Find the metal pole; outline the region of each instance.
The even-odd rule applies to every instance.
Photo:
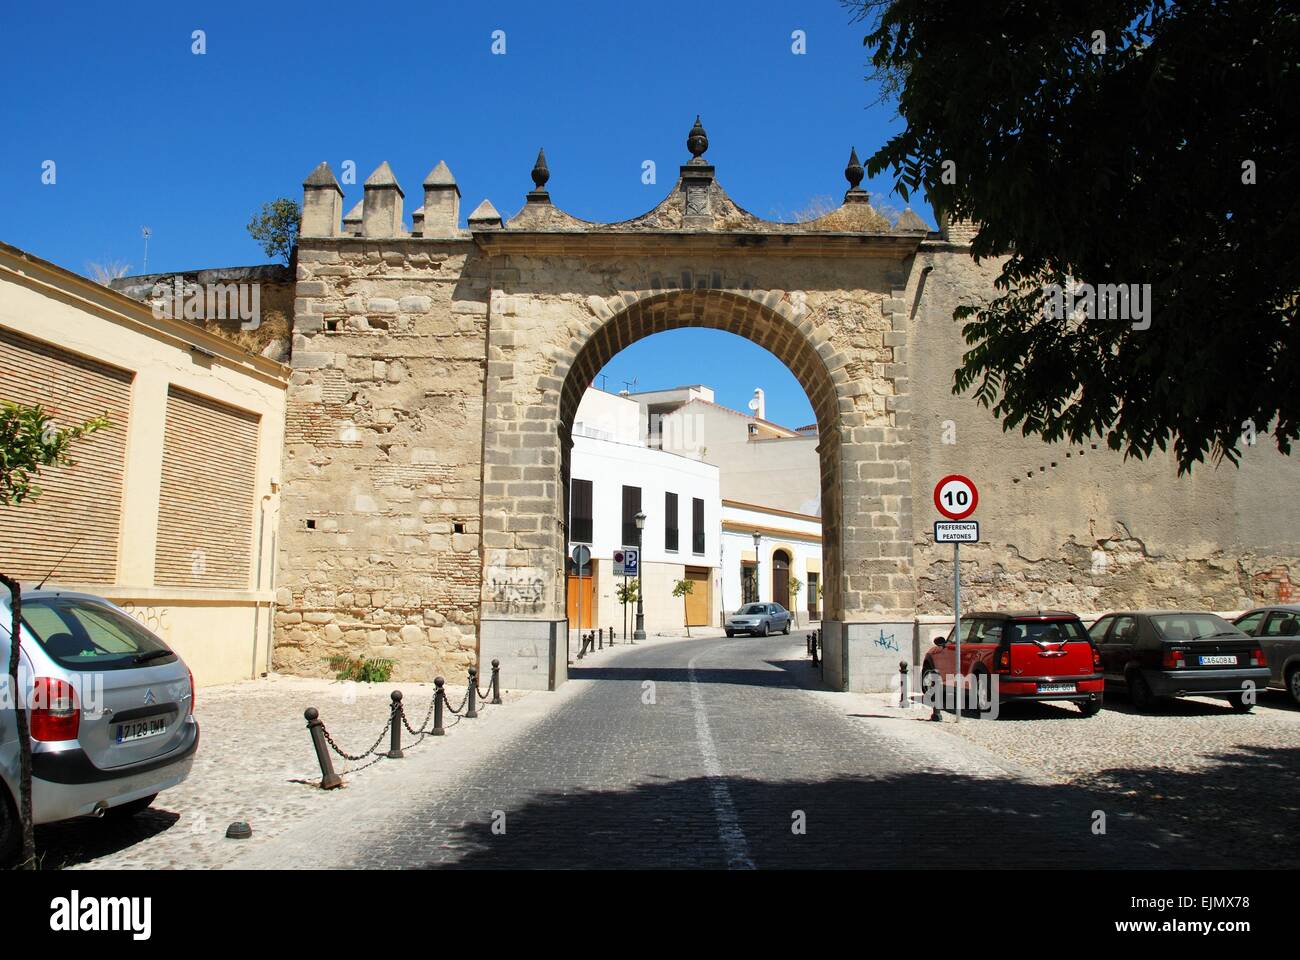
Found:
[[[333,789],[342,786],[343,782],[333,769],[332,763],[324,737],[323,726],[316,708],[308,707],[304,713],[322,774],[320,789]]]
[[[633,637],[634,641],[638,639],[644,640],[646,636],[644,625],[643,590],[643,566],[642,561],[643,559],[638,552],[638,572],[637,579],[638,589],[636,619],[636,627]]]
[[[500,696],[499,659],[494,658],[491,662],[492,668],[491,680],[493,695],[492,703],[496,705],[502,704],[501,694]]]
[[[468,668],[468,709],[465,715],[467,719],[477,718],[478,714],[476,707],[476,698],[477,670],[473,667]]]
[[[954,603],[955,633],[955,651],[956,663],[955,668],[956,690],[956,722],[960,721],[963,707],[960,615],[961,611],[960,600],[960,542],[954,542]]]
[[[390,749],[386,756],[390,759],[400,759],[404,757],[401,745],[402,715],[402,693],[396,690],[391,693],[390,734]]]
[[[446,732],[443,723],[443,704],[445,699],[444,684],[445,682],[443,677],[437,677],[435,680],[434,726],[431,733],[436,736],[443,736]]]

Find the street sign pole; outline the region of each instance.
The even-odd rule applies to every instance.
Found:
[[[962,699],[961,644],[960,619],[961,608],[960,601],[960,542],[954,542],[954,605],[955,627],[955,652],[956,662],[955,667],[956,689],[956,722],[960,722],[962,711]]]

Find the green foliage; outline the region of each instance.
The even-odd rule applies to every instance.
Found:
[[[1293,385],[1300,358],[1297,166],[1300,149],[1300,7],[1268,0],[1177,2],[1173,0],[996,0],[943,4],[922,0],[857,3],[876,18],[866,42],[876,68],[904,77],[897,107],[907,126],[867,161],[871,175],[890,169],[901,197],[923,190],[937,209],[980,225],[972,247],[976,258],[1007,257],[992,303],[962,305],[955,313],[969,348],[954,378],[954,393],[969,391],[1010,429],[1054,442],[1104,438],[1109,447],[1140,459],[1170,447],[1184,473],[1208,457],[1236,462],[1244,445],[1270,431],[1283,454],[1300,433],[1300,394]],[[1054,318],[1044,309],[1043,287],[1072,280],[1092,284],[1151,284],[1150,329],[1135,329],[1130,319]]]
[[[345,655],[338,655],[330,658],[329,667],[336,672],[336,679],[370,683],[382,683],[390,679],[394,665],[392,659],[380,658],[368,658],[364,656],[357,658]]]
[[[76,426],[58,429],[42,407],[0,401],[0,506],[13,506],[40,495],[41,490],[34,482],[43,467],[67,465],[70,461],[70,448],[74,441],[109,426],[106,416],[97,417]]]
[[[297,202],[288,198],[279,198],[263,205],[260,212],[250,220],[247,229],[251,236],[260,243],[267,256],[283,258],[286,264],[290,263],[297,241],[301,218],[301,208]]]
[[[627,578],[622,583],[617,586],[615,591],[616,597],[622,605],[635,604],[639,597],[639,582],[637,579]]]
[[[673,597],[682,597],[693,593],[693,581],[686,579],[680,579],[675,581],[672,593]]]

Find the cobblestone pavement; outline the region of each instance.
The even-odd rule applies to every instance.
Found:
[[[975,721],[941,727],[1002,757],[1036,770],[1057,784],[1066,784],[1109,799],[1099,806],[1107,810],[1115,803],[1134,809],[1190,840],[1201,849],[1232,860],[1238,867],[1294,867],[1300,852],[1300,713],[1281,692],[1263,691],[1252,714],[1234,714],[1221,699],[1197,698],[1170,700],[1149,714],[1136,713],[1120,694],[1108,699],[1106,708],[1093,719],[1072,718],[1073,707],[1050,704],[1022,704],[1006,710],[999,721]]]
[[[572,668],[572,680],[497,750],[461,772],[412,785],[407,775],[377,805],[360,796],[281,835],[237,866],[615,868],[981,867],[1132,867],[1228,865],[1148,819],[1126,798],[1109,797],[1107,833],[1098,837],[1091,829],[1099,797],[1091,790],[1067,786],[923,720],[924,713],[886,709],[882,701],[824,692],[797,638],[664,640],[599,653]]]
[[[273,676],[266,679],[199,689],[196,711],[201,727],[201,741],[192,773],[184,783],[161,794],[149,810],[127,821],[85,819],[36,827],[37,846],[44,868],[209,868],[231,864],[262,847],[295,823],[330,812],[358,794],[374,801],[400,773],[397,764],[464,762],[487,750],[509,713],[533,695],[506,692],[502,707],[486,706],[479,719],[458,722],[448,714],[448,735],[414,747],[403,761],[381,760],[373,767],[349,776],[350,764],[335,757],[336,770],[345,776],[346,788],[327,792],[316,789],[320,774],[302,713],[307,706],[315,705],[342,748],[356,755],[371,745],[386,722],[393,684],[348,684],[322,680]],[[412,727],[424,719],[434,688],[429,684],[401,683]],[[225,829],[235,819],[249,822],[255,834],[251,840],[226,840]],[[465,689],[448,687],[448,697],[458,705]]]

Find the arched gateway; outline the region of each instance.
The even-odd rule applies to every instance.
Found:
[[[974,472],[987,481],[981,519],[1001,540],[970,551],[995,576],[971,584],[994,602],[1051,600],[1087,611],[1108,595],[1085,571],[1091,551],[1126,540],[1145,504],[1234,495],[1215,480],[1178,481],[1161,464],[1120,467],[1117,456],[1080,449],[1070,461],[1041,444],[1006,436],[967,399],[952,398],[949,384],[963,347],[951,311],[958,302],[989,294],[996,266],[971,261],[966,224],[945,224],[934,233],[910,211],[892,225],[869,204],[856,154],[844,172],[850,184],[840,207],[817,219],[797,224],[762,221],[735,205],[704,158],[708,140],[698,122],[686,141],[692,155],[665,200],[643,216],[611,225],[578,221],[551,203],[545,159],[539,155],[524,208],[507,222],[484,200],[459,228],[459,187],[443,162],[424,179],[424,202],[405,229],[402,190],[386,162],[364,183],[364,201],[343,217],[341,189],[324,163],[305,182],[281,511],[276,666],[319,673],[329,655],[347,651],[394,658],[398,677],[462,676],[466,667],[500,657],[507,686],[554,687],[565,680],[567,470],[574,416],[581,395],[607,360],[642,337],[683,326],[713,327],[744,336],[780,357],[801,383],[817,413],[823,519],[823,633],[827,681],[843,688],[878,688],[924,640],[918,614],[944,611],[949,556],[928,540],[928,512],[914,525],[913,509],[943,472]],[[1176,518],[1157,517],[1143,529],[1146,548],[1186,536]],[[1164,583],[1194,576],[1175,562],[1160,574]],[[1145,491],[1135,510],[1112,500]],[[1120,468],[1135,480],[1118,488],[1112,480]],[[1196,596],[1217,595],[1202,577]]]

